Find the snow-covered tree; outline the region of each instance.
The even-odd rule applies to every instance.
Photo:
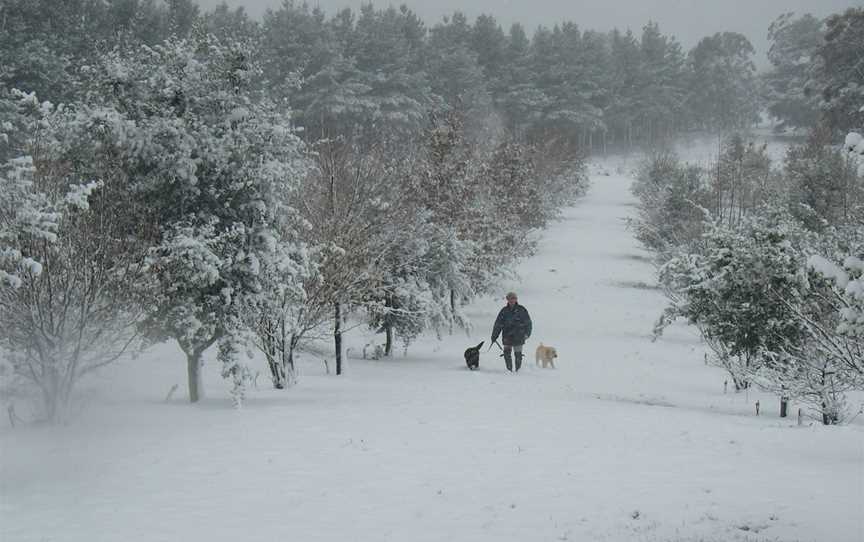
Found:
[[[454,232],[432,222],[428,210],[404,207],[393,209],[390,214],[392,220],[381,233],[382,241],[386,240],[380,263],[383,273],[375,290],[364,304],[369,315],[369,326],[385,334],[385,355],[391,355],[395,336],[400,337],[405,348],[423,331],[433,331],[440,335],[443,330],[455,326],[467,328],[468,322],[461,312],[461,303],[456,303],[453,297],[456,291],[468,298],[471,285],[463,267],[470,255],[471,243],[458,239]]]
[[[55,107],[36,102],[34,95],[23,95],[34,116],[25,144],[30,154],[7,162],[0,177],[0,351],[22,380],[38,389],[47,418],[56,420],[64,415],[76,383],[85,375],[132,352],[139,339],[137,325],[143,316],[143,300],[132,286],[140,282],[145,273],[142,225],[135,220],[135,203],[125,173],[110,153],[104,153],[98,131],[93,130],[93,112],[84,106]]]
[[[675,154],[665,151],[660,151],[648,159],[642,166],[632,189],[639,200],[637,217],[630,223],[638,240],[648,248],[663,256],[698,239],[704,229],[705,209],[712,208],[712,198],[705,172],[699,167],[680,163]]]
[[[732,32],[723,32],[702,39],[689,53],[688,59],[692,80],[692,91],[688,100],[694,119],[703,126],[719,130],[739,129],[748,127],[756,121],[759,108],[755,65],[752,60],[754,52],[753,46],[745,36]]]
[[[823,130],[815,130],[810,135],[806,143],[789,147],[786,154],[784,175],[788,186],[788,198],[791,211],[801,222],[814,231],[819,231],[830,225],[840,225],[851,222],[864,204],[864,180],[855,167],[855,161],[831,145],[830,134]]]
[[[737,390],[748,386],[753,375],[766,363],[765,352],[778,352],[781,345],[801,344],[805,332],[788,307],[777,299],[789,299],[797,289],[797,273],[801,266],[803,256],[798,238],[801,234],[793,221],[781,212],[769,208],[744,219],[739,227],[729,227],[713,221],[706,224],[707,229],[700,241],[684,247],[660,269],[660,279],[671,302],[655,328],[657,335],[675,318],[683,317],[696,326],[714,353],[714,362],[728,371]]]
[[[832,130],[845,131],[860,128],[864,122],[864,113],[861,106],[864,101],[864,60],[859,53],[864,41],[864,8],[858,7],[828,17],[825,21],[825,39],[817,51],[820,61],[822,95],[821,108],[828,125]]]
[[[230,8],[227,4],[223,3],[218,5],[208,12],[202,13],[201,20],[207,31],[220,39],[233,39],[238,40],[258,37],[261,32],[260,24],[251,18],[242,6]]]
[[[820,414],[825,425],[842,422],[847,413],[845,395],[847,391],[864,389],[864,343],[856,313],[856,286],[848,287],[861,273],[855,257],[844,256],[850,253],[863,254],[864,238],[858,228],[829,228],[818,235],[809,233],[801,255],[811,254],[798,273],[799,278],[796,288],[787,290],[785,295],[776,297],[777,301],[787,308],[804,333],[798,340],[781,340],[772,351],[765,351],[767,362],[755,377],[758,384],[783,396],[794,398],[809,405]],[[836,259],[845,257],[845,266],[835,264]]]
[[[780,343],[774,352],[766,352],[767,363],[756,377],[759,386],[806,403],[820,413],[825,425],[841,422],[847,414],[845,395],[847,391],[864,389],[864,339],[854,331],[855,320],[850,328],[847,318],[854,310],[854,293],[851,297],[846,289],[849,280],[847,272],[823,257],[814,255],[810,257],[806,268],[802,270],[800,287],[789,297],[779,299],[805,331],[804,340]],[[847,262],[853,267],[855,262]]]
[[[616,28],[610,35],[609,99],[604,114],[612,136],[611,141],[619,140],[631,147],[634,141],[634,130],[636,121],[640,113],[638,97],[641,90],[640,85],[643,78],[640,46],[631,30],[622,33]]]
[[[489,133],[488,127],[494,120],[494,113],[487,80],[479,63],[477,54],[472,48],[472,29],[464,14],[457,12],[431,29],[425,50],[425,63],[431,90],[440,100],[439,108],[457,110],[463,119],[465,136],[473,141],[482,142],[494,139],[494,135]]]
[[[779,195],[772,176],[771,161],[766,152],[768,146],[764,143],[759,146],[752,141],[746,141],[739,133],[734,133],[722,140],[721,150],[716,167],[711,173],[711,182],[714,200],[709,208],[721,220],[729,224],[739,223],[743,216],[762,204],[771,202]]]
[[[330,322],[333,335],[337,374],[341,374],[343,321],[350,310],[360,308],[373,296],[387,271],[381,263],[393,246],[381,245],[388,240],[381,234],[388,221],[394,194],[393,184],[398,182],[398,168],[392,168],[384,148],[389,148],[386,138],[373,145],[367,142],[360,145],[350,140],[341,139],[321,141],[316,145],[316,167],[308,179],[293,195],[303,221],[308,229],[303,233],[320,276],[304,282],[305,307],[296,324],[296,337],[302,339]]]
[[[245,297],[242,312],[245,327],[253,331],[251,341],[265,356],[274,387],[281,390],[296,380],[295,360],[294,353],[303,334],[297,324],[303,322],[302,316],[308,308],[305,284],[317,278],[317,270],[299,234],[292,230],[292,224],[282,224],[272,233],[263,232],[265,242],[271,246],[270,258],[262,261],[259,273],[262,283],[261,291]]]
[[[834,355],[845,363],[849,369],[858,375],[859,385],[864,385],[864,337],[864,262],[864,233],[858,228],[853,227],[835,232],[834,250],[829,253],[823,247],[822,254],[812,254],[808,261],[808,268],[828,281],[829,291],[823,295],[836,315],[836,334],[855,344],[834,349]]]
[[[294,211],[286,204],[289,192],[306,173],[305,161],[288,112],[262,95],[255,83],[259,70],[246,44],[203,36],[192,41],[173,39],[153,47],[140,46],[114,51],[92,67],[88,99],[99,114],[93,129],[103,137],[105,151],[115,156],[136,194],[138,220],[155,231],[148,262],[154,280],[146,286],[151,293],[147,323],[148,332],[155,338],[174,337],[187,355],[190,400],[198,401],[201,354],[219,340],[223,375],[233,379],[237,401],[242,398],[244,380],[248,373],[242,358],[251,333],[243,317],[248,298],[268,291],[260,272],[284,256],[279,243],[294,242],[281,236],[276,224]]]
[[[609,58],[604,36],[591,31],[581,31],[575,23],[565,22],[550,29],[541,27],[535,32],[531,49],[531,63],[535,86],[545,98],[536,130],[544,131],[554,130],[558,136],[590,146],[589,139],[596,133],[604,131],[606,127],[603,117],[604,94],[603,90],[605,70]]]
[[[809,14],[798,17],[793,13],[785,13],[772,22],[767,33],[770,45],[767,56],[773,68],[763,77],[766,84],[768,110],[780,123],[777,128],[781,130],[786,128],[809,129],[817,124],[819,117],[820,90],[818,86],[818,67],[816,63],[816,53],[824,38],[823,21]]]
[[[637,99],[639,138],[650,145],[654,145],[662,141],[675,131],[677,122],[685,121],[685,90],[686,84],[685,59],[680,45],[674,37],[661,33],[658,23],[650,22],[643,27],[639,42],[641,63]]]

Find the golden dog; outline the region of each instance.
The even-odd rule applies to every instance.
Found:
[[[546,368],[550,366],[555,369],[554,360],[557,356],[557,351],[554,347],[548,346],[544,346],[541,342],[535,353],[535,361],[537,365]]]

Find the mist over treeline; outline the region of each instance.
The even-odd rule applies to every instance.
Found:
[[[326,133],[383,128],[417,133],[431,110],[458,109],[475,125],[495,125],[521,137],[536,139],[553,135],[592,150],[620,144],[651,143],[693,129],[729,131],[749,127],[767,110],[782,128],[813,128],[818,122],[839,132],[861,123],[856,91],[845,86],[855,78],[855,59],[850,57],[860,30],[860,8],[822,19],[807,15],[782,14],[769,29],[771,71],[757,77],[752,43],[743,35],[727,31],[702,38],[690,51],[650,20],[640,31],[598,32],[566,21],[528,33],[520,23],[503,29],[492,13],[470,20],[458,12],[429,27],[408,7],[378,9],[369,4],[356,11],[347,8],[331,13],[290,0],[253,21],[242,8],[219,7],[203,12],[193,0],[99,2],[83,0],[64,2],[11,0],[2,5],[4,71],[0,75],[3,86],[36,93],[40,99],[58,103],[72,99],[81,86],[81,67],[104,52],[136,43],[154,45],[171,36],[188,38],[208,31],[221,39],[241,40],[249,46],[250,58],[263,67],[256,83],[273,98],[287,103],[312,140]]]

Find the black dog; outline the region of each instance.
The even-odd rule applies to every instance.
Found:
[[[470,370],[475,370],[479,367],[479,363],[480,349],[483,345],[485,341],[484,341],[477,345],[477,346],[466,349],[464,353],[466,364]]]

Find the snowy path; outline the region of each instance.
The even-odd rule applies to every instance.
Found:
[[[40,541],[386,541],[575,541],[754,540],[859,542],[864,539],[864,429],[860,424],[844,428],[798,427],[776,417],[770,396],[723,395],[723,372],[703,366],[701,346],[689,330],[676,328],[659,342],[650,342],[650,329],[664,302],[659,292],[645,287],[653,273],[621,220],[632,211],[628,177],[596,175],[590,195],[549,229],[538,255],[521,267],[521,282],[501,286],[516,289],[536,322],[525,371],[509,376],[494,351],[482,355],[480,372],[468,373],[461,359],[461,350],[486,338],[502,299],[483,300],[470,308],[476,332],[413,345],[406,358],[382,361],[349,360],[344,377],[323,376],[320,365],[308,360],[300,385],[287,392],[259,389],[242,411],[231,411],[216,367],[207,366],[210,397],[197,406],[163,399],[172,384],[183,383],[184,366],[174,350],[166,347],[138,361],[116,367],[92,384],[88,406],[74,422],[58,430],[36,427],[0,430],[0,541]],[[534,340],[559,348],[558,370],[543,370],[533,367]],[[768,415],[752,416],[752,403],[760,398]]]

